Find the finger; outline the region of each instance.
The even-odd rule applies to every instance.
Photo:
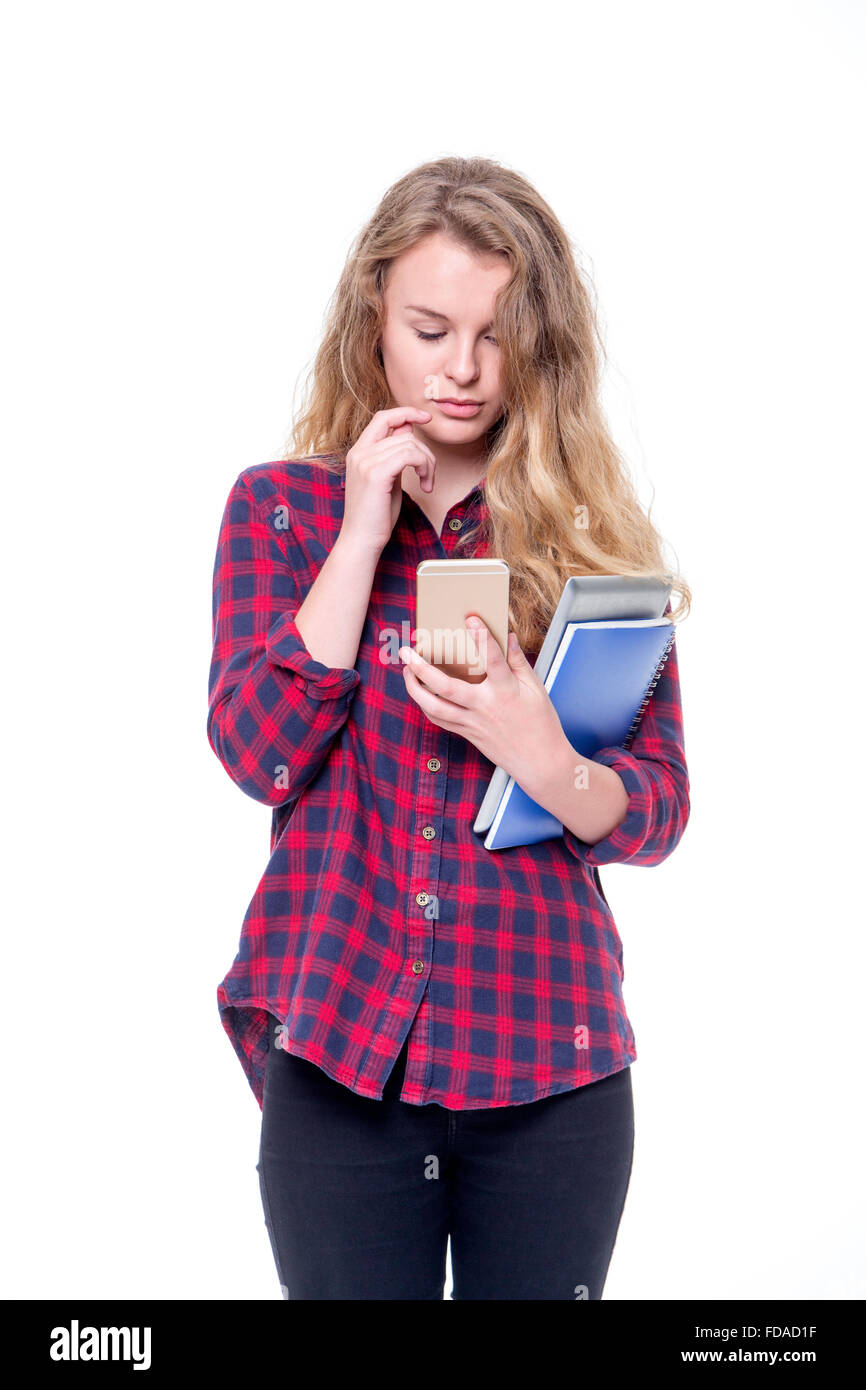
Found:
[[[375,446],[377,459],[386,461],[389,465],[389,471],[393,471],[392,487],[396,487],[402,477],[402,472],[408,467],[417,472],[423,491],[432,492],[434,484],[436,458],[432,451],[413,434],[407,435],[397,431],[388,439],[380,442]],[[403,458],[398,460],[400,464],[400,471],[395,471],[394,459],[397,454],[403,454]],[[414,448],[406,449],[410,440]],[[420,459],[416,456],[420,452]]]
[[[367,444],[386,439],[390,430],[406,423],[416,422],[422,424],[432,419],[432,412],[406,405],[400,405],[395,407],[378,411],[374,414],[361,434],[357,442],[364,440]]]
[[[519,643],[517,636],[514,631],[509,631],[507,658],[511,670],[515,672],[526,670],[532,671],[532,667]]]
[[[481,618],[476,614],[467,615],[467,629],[471,641],[478,649],[478,660],[480,668],[486,669],[488,679],[495,684],[508,677],[509,665],[494,635]]]
[[[407,434],[396,430],[386,439],[379,442],[378,455],[386,457],[397,450],[389,448],[392,443],[399,448],[403,446],[410,440],[415,447],[429,458],[430,462],[435,464],[435,455],[430,447],[422,440],[417,437],[414,432]],[[407,424],[406,429],[412,431],[412,426]]]
[[[403,667],[404,679],[408,692],[429,718],[442,725],[456,730],[462,727],[459,708],[441,697],[428,690],[415,676],[408,665]]]
[[[420,681],[435,694],[454,705],[464,709],[472,706],[472,685],[458,678],[449,676],[409,647],[403,646],[397,651],[404,663],[404,670],[408,669],[416,679]]]
[[[435,473],[436,457],[432,450],[414,435],[411,435],[412,443],[423,456],[420,460],[410,457],[404,462],[403,467],[411,467],[417,471],[422,482],[429,480],[430,486],[427,490],[432,490]],[[382,441],[377,452],[379,457],[390,458],[396,453],[404,449],[409,436],[397,433],[387,440]],[[388,448],[393,439],[394,448]]]

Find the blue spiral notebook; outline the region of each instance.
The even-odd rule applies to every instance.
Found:
[[[612,620],[568,623],[544,683],[569,742],[587,759],[600,749],[611,746],[627,748],[637,729],[640,719],[661,674],[675,638],[675,625],[668,617],[638,620]],[[488,850],[531,844],[563,834],[563,824],[538,804],[510,776],[484,842]]]

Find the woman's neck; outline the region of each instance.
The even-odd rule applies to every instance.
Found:
[[[401,478],[402,487],[429,519],[439,535],[444,519],[450,509],[461,500],[479,483],[486,473],[486,461],[468,465],[443,465],[437,461],[432,492],[422,491],[419,475],[413,468],[404,468]]]

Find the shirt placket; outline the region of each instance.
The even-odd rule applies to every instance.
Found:
[[[422,995],[430,977],[435,943],[435,926],[441,911],[440,881],[444,816],[447,789],[449,734],[425,717],[420,721],[418,746],[416,750],[418,789],[414,814],[413,843],[409,875],[410,891],[407,918],[407,969],[423,984]],[[450,558],[467,519],[466,501],[455,505],[446,516],[441,537],[434,542],[437,558]],[[426,1052],[425,1076],[429,1076],[432,1060],[432,1043],[429,1033],[432,1022],[429,1011],[427,1036],[416,1040]]]

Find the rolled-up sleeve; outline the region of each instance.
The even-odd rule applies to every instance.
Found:
[[[621,862],[649,866],[662,862],[679,843],[690,815],[690,785],[685,753],[678,658],[675,639],[660,677],[650,697],[630,748],[605,747],[593,754],[591,760],[612,768],[621,778],[628,796],[626,816],[606,838],[589,845],[564,826],[566,848],[590,867]]]
[[[272,664],[292,671],[304,681],[308,695],[312,698],[321,700],[342,696],[354,690],[360,681],[360,676],[356,668],[335,668],[326,666],[312,657],[296,624],[295,617],[300,604],[295,603],[289,611],[280,616],[269,630],[266,639],[265,648],[268,659]]]

